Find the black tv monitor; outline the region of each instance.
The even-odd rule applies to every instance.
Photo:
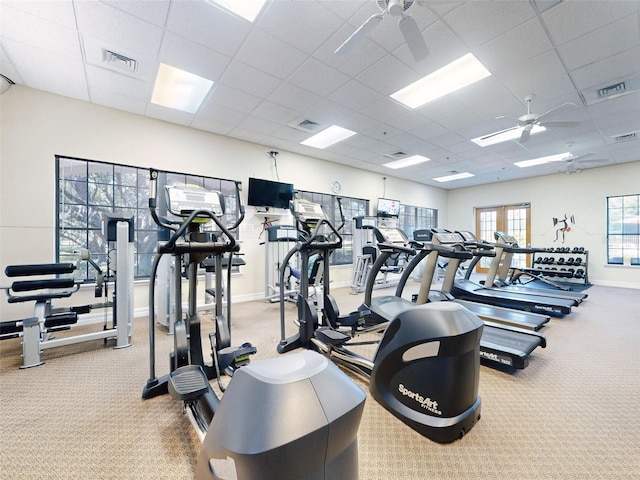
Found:
[[[376,217],[398,217],[400,208],[400,201],[396,200],[389,199],[383,198],[378,198]]]
[[[289,209],[289,203],[293,198],[293,185],[291,184],[278,182],[255,178],[249,178],[248,189],[248,195],[247,204],[251,206],[269,208],[274,208]]]

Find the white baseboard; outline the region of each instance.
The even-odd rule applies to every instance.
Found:
[[[633,289],[640,289],[640,283],[628,282],[620,282],[601,280],[594,281],[590,281],[592,285],[596,285],[603,286],[620,288]]]

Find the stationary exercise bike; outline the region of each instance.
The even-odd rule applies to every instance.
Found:
[[[239,247],[230,230],[238,226],[244,217],[239,182],[236,187],[240,218],[230,229],[223,224],[224,202],[221,193],[194,186],[165,186],[168,212],[184,219],[180,225],[159,218],[156,209],[159,171],[151,169],[149,208],[156,224],[173,232],[168,241],[159,245],[152,267],[149,286],[149,316],[150,374],[142,393],[144,399],[167,393],[182,403],[202,443],[197,465],[196,479],[232,479],[255,480],[267,478],[292,479],[357,479],[357,431],[365,400],[365,394],[338,369],[320,355],[295,355],[249,364],[249,357],[257,351],[250,343],[232,348],[229,329],[231,297],[229,280],[226,288],[228,315],[224,317],[221,285],[222,257],[226,255],[230,264]],[[155,376],[154,285],[159,262],[163,255],[173,255],[176,275],[175,290],[174,350],[170,355],[170,373],[161,377]],[[215,332],[210,334],[212,363],[205,363],[202,349],[200,321],[196,310],[197,266],[207,257],[213,257],[216,273]],[[181,314],[182,262],[187,263],[188,281],[188,311],[186,317]],[[305,406],[304,419],[298,418],[285,408],[292,400]],[[220,399],[209,383],[215,376],[224,395]],[[339,401],[333,395],[333,390],[321,389],[328,385],[343,391]],[[225,388],[219,378],[224,372],[232,377]],[[205,231],[202,226],[213,222],[217,231]]]
[[[305,289],[302,283],[298,300],[298,333],[289,337],[285,336],[284,300],[281,304],[281,339],[277,350],[282,353],[301,347],[321,352],[336,362],[369,379],[369,390],[377,401],[398,418],[424,436],[439,443],[450,443],[462,437],[479,420],[481,400],[478,396],[479,370],[479,342],[483,326],[480,320],[463,307],[444,304],[429,304],[418,306],[409,302],[409,306],[389,320],[385,329],[382,323],[375,327],[383,332],[372,360],[357,354],[348,349],[363,325],[349,325],[349,320],[340,328],[318,321],[317,308],[305,295]],[[301,239],[293,250],[299,251],[303,259],[311,252],[322,252],[325,263],[322,280],[325,290],[329,287],[329,270],[328,259],[332,251],[342,247],[342,238],[328,219],[320,205],[295,198],[291,205],[292,212],[300,229]],[[379,247],[384,255],[400,253],[416,253],[409,247],[400,247],[381,243]],[[367,287],[370,294],[377,270],[385,260],[377,260],[371,272]]]

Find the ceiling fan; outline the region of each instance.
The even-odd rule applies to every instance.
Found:
[[[519,143],[524,143],[528,141],[532,130],[535,126],[546,127],[576,127],[581,122],[569,121],[546,121],[550,116],[575,110],[578,107],[573,103],[567,102],[553,108],[541,114],[536,114],[531,111],[531,103],[535,95],[531,94],[524,97],[524,99],[527,103],[527,113],[518,118],[518,125],[510,128],[481,137],[480,140],[487,140],[495,136],[504,134],[513,130],[522,129],[522,131],[519,139]]]
[[[591,156],[596,155],[596,153],[591,152],[575,156],[571,154],[561,160],[565,164],[565,168],[564,172],[568,174],[575,173],[579,173],[581,170],[581,165],[592,164],[605,164],[609,162],[609,160],[605,158],[584,159]]]
[[[381,22],[386,14],[396,17],[400,17],[398,25],[406,43],[413,57],[416,61],[420,61],[427,57],[429,52],[423,37],[417,24],[413,17],[405,13],[414,3],[415,0],[376,0],[380,12],[369,17],[334,53],[341,55],[348,53],[356,45],[375,27]]]

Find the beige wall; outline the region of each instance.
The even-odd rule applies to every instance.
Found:
[[[267,153],[270,148],[78,101],[16,85],[0,97],[1,126],[0,173],[0,263],[3,267],[0,285],[8,284],[3,268],[8,264],[50,262],[54,260],[55,244],[55,154],[142,167],[149,167],[238,180],[246,184],[250,176],[276,180],[273,162]],[[438,209],[444,219],[447,214],[447,191],[387,176],[386,189],[381,175],[326,162],[297,154],[281,151],[277,159],[280,181],[294,183],[295,188],[330,193],[331,181],[338,180],[342,183],[342,195],[375,200],[384,194],[408,204]],[[233,295],[236,299],[260,298],[264,291],[264,247],[259,245],[262,218],[249,207],[247,219],[242,226],[242,248],[247,265],[240,276],[234,278]],[[19,305],[9,306],[3,298],[0,302],[0,318],[13,318],[30,314],[31,306]],[[340,267],[331,272],[336,284],[350,284],[351,268]],[[135,300],[136,308],[146,308],[146,284],[136,287]]]
[[[538,247],[556,247],[558,243],[554,243],[555,233],[553,217],[575,216],[575,223],[566,235],[565,247],[584,246],[589,252],[589,276],[592,283],[633,288],[640,288],[640,269],[636,266],[606,266],[606,197],[610,196],[640,193],[640,161],[631,163],[590,169],[569,175],[562,173],[527,179],[454,190],[449,194],[447,227],[475,231],[475,220],[474,207],[479,207],[525,203],[531,203],[531,245]]]

